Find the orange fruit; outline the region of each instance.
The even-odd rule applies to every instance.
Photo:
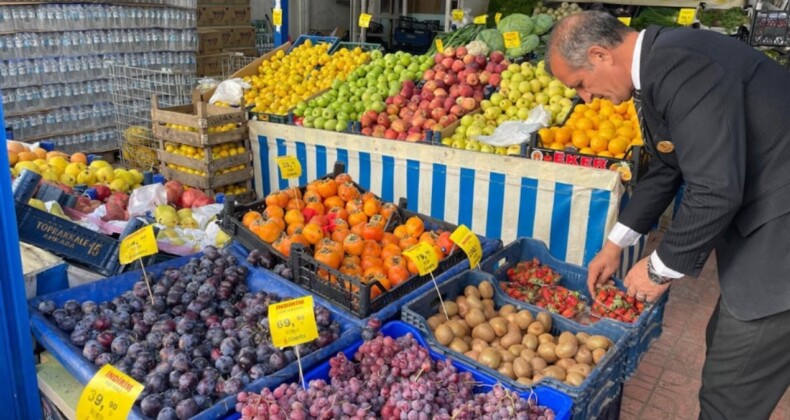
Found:
[[[548,128],[541,128],[538,132],[538,134],[543,142],[546,143],[550,143],[553,141],[554,137],[554,132]]]
[[[24,151],[17,154],[18,160],[23,162],[26,161],[33,161],[37,159],[38,159],[37,155],[32,152]]]
[[[83,153],[79,153],[79,152],[71,155],[70,162],[75,163],[75,162],[79,162],[84,164],[87,165],[87,156]]]
[[[607,150],[599,152],[596,154],[601,157],[615,157]]]
[[[572,143],[577,149],[581,149],[587,147],[590,143],[590,139],[585,132],[581,131],[574,131],[572,137]]]
[[[554,135],[554,142],[566,144],[571,140],[572,132],[571,128],[565,127],[560,127]]]
[[[609,152],[615,155],[621,154],[625,152],[628,146],[629,142],[625,138],[621,137],[617,137],[609,141],[607,148]]]
[[[595,151],[588,147],[587,147],[580,149],[579,153],[589,155],[595,155]]]
[[[593,121],[589,118],[582,118],[577,121],[575,125],[575,129],[578,130],[585,131],[593,128],[594,126]]]
[[[616,133],[614,129],[610,128],[605,128],[607,129],[600,129],[598,132],[598,136],[607,140],[610,140],[616,137]]]
[[[565,147],[565,145],[561,143],[556,142],[552,142],[548,147],[549,149],[558,150],[563,150]]]
[[[608,144],[607,140],[600,137],[594,137],[590,142],[590,148],[597,153],[604,152],[602,151],[607,151]]]
[[[617,137],[621,137],[626,139],[630,139],[634,138],[634,131],[631,127],[624,125],[620,127],[616,130]]]
[[[47,152],[45,149],[41,148],[37,148],[32,151],[37,155],[38,160],[39,159],[43,159],[46,160],[47,158]]]
[[[601,120],[598,126],[599,131],[600,130],[605,129],[610,129],[614,130],[616,128],[614,124],[610,121],[607,119],[603,119],[605,120]]]

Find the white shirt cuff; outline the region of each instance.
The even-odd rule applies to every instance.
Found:
[[[655,250],[650,256],[653,268],[657,274],[663,277],[675,279],[682,278],[684,274],[671,269],[664,264],[659,257]]]
[[[636,244],[642,235],[621,223],[619,221],[610,232],[607,239],[622,248],[630,247]]]

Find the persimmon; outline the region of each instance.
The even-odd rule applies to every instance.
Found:
[[[358,265],[341,265],[340,269],[339,271],[343,274],[352,277],[361,278],[363,273],[361,269]]]
[[[362,236],[362,232],[365,225],[364,223],[360,223],[355,225],[350,228],[350,232],[353,233],[357,234],[358,236]]]
[[[281,191],[277,191],[279,192],[274,192],[270,194],[265,198],[265,202],[267,206],[272,206],[272,205],[281,207],[285,207],[290,199],[287,193]]]
[[[360,224],[364,224],[368,222],[368,216],[364,212],[360,211],[356,211],[354,212],[350,212],[348,218],[348,222],[352,227]]]
[[[276,222],[280,227],[282,231],[286,231],[286,224],[282,218],[274,217],[269,218],[265,217],[264,216],[264,220]]]
[[[250,227],[250,230],[258,236],[262,240],[270,244],[279,238],[282,233],[282,229],[278,223],[272,220],[267,220],[265,221],[261,218],[253,222]]]
[[[302,230],[302,234],[309,243],[315,245],[324,238],[323,230],[318,224],[308,223]]]
[[[327,266],[334,269],[338,269],[342,260],[342,257],[331,249],[326,247],[323,247],[315,252],[314,257],[318,262]],[[330,277],[329,279],[331,282],[332,280]]]
[[[405,261],[406,260],[407,264],[407,268],[408,272],[412,275],[416,275],[420,273],[416,265],[412,260],[411,258],[405,255],[404,256]]]
[[[411,275],[408,269],[405,265],[401,266],[400,265],[391,267],[387,271],[387,276],[389,280],[393,287],[396,287],[402,283],[408,280]]]
[[[369,191],[364,193],[363,192],[360,196],[360,200],[361,199],[364,201],[366,201],[370,199],[374,199],[378,200],[375,195],[375,194]]]
[[[382,289],[386,292],[390,290],[392,286],[391,283],[387,277],[383,275],[372,275],[365,278],[365,283],[370,285],[370,293],[371,299],[374,299],[382,294]],[[378,282],[378,284],[375,283]]]
[[[387,272],[385,268],[381,265],[373,265],[366,268],[365,268],[363,272],[363,276],[366,277],[374,275],[382,275],[386,276]]]
[[[290,256],[290,240],[286,235],[282,235],[272,243],[272,247],[279,252],[287,257]]]
[[[360,192],[353,183],[348,182],[338,186],[338,190],[337,194],[339,197],[347,202],[354,199],[358,198],[360,196]]]
[[[346,202],[345,209],[350,213],[352,213],[358,211],[364,211],[364,203],[362,200],[358,199],[353,199]]]
[[[381,247],[376,241],[370,240],[365,240],[364,247],[362,254],[361,254],[363,258],[367,256],[379,257],[381,253]]]
[[[365,243],[363,239],[359,236],[352,233],[347,235],[343,241],[344,251],[345,249],[346,254],[357,256],[361,255],[363,251]]]
[[[334,214],[336,219],[338,219],[347,220],[349,215],[348,211],[345,209],[341,207],[332,207],[334,208],[330,208],[327,214],[331,215]]]
[[[402,252],[401,248],[397,244],[391,243],[383,244],[381,254],[380,253],[381,258],[386,259],[392,256],[401,256]]]
[[[252,223],[257,220],[262,219],[262,214],[256,211],[247,211],[249,212],[245,213],[242,219],[242,225],[248,228],[249,228]]]
[[[346,237],[351,234],[351,232],[348,228],[345,228],[341,229],[336,229],[332,232],[330,236],[332,240],[337,241],[335,242],[343,243]]]
[[[362,237],[367,240],[373,240],[379,242],[383,237],[384,231],[381,226],[374,223],[366,223],[362,230]]]
[[[359,265],[361,264],[361,260],[359,256],[353,255],[345,255],[342,261],[342,265],[353,264]]]
[[[331,179],[319,180],[317,184],[316,190],[321,197],[325,199],[336,195],[338,187],[337,183]]]
[[[293,224],[299,224],[304,225],[305,223],[304,214],[303,216],[302,212],[296,209],[288,209],[284,216],[284,220],[289,226]]]
[[[397,207],[395,204],[391,203],[383,203],[380,208],[379,213],[385,221],[389,221],[392,217],[394,213],[395,215],[397,211]]]
[[[309,202],[311,203],[307,203],[306,208],[314,210],[317,214],[322,216],[325,215],[326,211],[324,205],[320,202]]]
[[[279,206],[273,205],[272,206],[268,206],[264,209],[263,214],[263,215],[268,217],[269,218],[283,218],[285,213],[283,208]]]
[[[324,238],[315,246],[323,248],[327,248],[340,255],[340,260],[345,256],[345,252],[343,246],[343,244],[332,240],[329,238]]]
[[[317,225],[322,227],[326,226],[330,223],[326,217],[327,216],[319,215],[314,215],[308,222],[308,224],[317,224]]]
[[[289,235],[293,235],[297,233],[300,233],[304,226],[304,224],[300,223],[295,223],[291,224],[288,224],[287,228],[286,229],[286,233]]]
[[[368,268],[376,266],[380,266],[383,267],[383,260],[379,257],[367,256],[363,256],[360,263],[360,267],[364,270],[368,269]]]
[[[437,257],[437,261],[441,261],[443,260],[445,256],[444,252],[440,246],[436,244],[435,244],[432,246],[435,252]]]
[[[369,223],[371,223],[375,224],[379,226],[383,229],[385,229],[386,225],[386,220],[381,217],[380,215],[376,214],[369,218]]]
[[[298,198],[293,198],[291,199],[290,199],[285,207],[288,211],[289,210],[295,209],[300,211],[306,207],[306,204],[302,199]]]
[[[394,234],[389,232],[385,232],[383,235],[382,240],[381,239],[382,246],[389,244],[395,245],[397,247],[399,240]],[[400,251],[399,247],[398,248]]]
[[[415,238],[410,236],[409,237],[402,239],[399,243],[400,249],[405,250],[412,246],[413,246],[420,242]]]
[[[379,211],[380,211],[381,205],[380,201],[374,197],[373,197],[363,200],[363,211],[370,217],[375,216],[373,215],[378,215]]]
[[[305,188],[305,191],[317,191],[320,180],[315,180],[308,183]]]
[[[416,216],[412,216],[405,222],[406,229],[409,235],[414,238],[418,238],[423,233],[425,229],[424,222],[420,218]]]
[[[298,188],[289,188],[283,191],[288,195],[289,199],[301,199],[302,197],[302,193],[300,189]]]
[[[325,199],[323,203],[325,207],[330,209],[336,207],[345,208],[346,204],[341,198],[336,195],[335,195]]]
[[[426,242],[432,245],[436,244],[436,239],[438,239],[438,236],[436,235],[431,231],[425,231],[419,236],[418,241],[421,242]]]
[[[338,175],[337,175],[334,180],[335,180],[336,184],[340,185],[343,184],[348,183],[353,181],[351,176],[347,173],[342,173]]]
[[[310,203],[315,202],[321,203],[323,202],[323,198],[318,192],[313,190],[314,191],[306,191],[303,196],[302,200],[306,203]]]
[[[397,226],[393,231],[393,233],[399,241],[400,240],[404,239],[410,236],[407,229],[405,225],[399,225],[401,226]]]
[[[383,266],[384,264],[385,269],[389,269],[396,266],[403,266],[405,269],[407,265],[405,258],[401,255],[392,255],[384,259]]]
[[[287,252],[283,252],[287,256],[291,255],[290,254],[290,249],[293,245],[298,244],[302,245],[306,248],[310,248],[310,244],[305,237],[301,234],[297,233],[298,234],[291,235],[290,238],[290,244],[289,248]]]
[[[348,224],[347,219],[343,219],[337,218],[334,221],[334,228],[335,230],[342,229],[349,229],[352,227]]]

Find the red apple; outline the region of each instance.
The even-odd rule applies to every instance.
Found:
[[[384,138],[389,139],[393,139],[391,140],[397,139],[398,135],[398,133],[390,128],[391,129],[387,129],[384,133]]]
[[[419,105],[419,109],[424,111],[430,109],[430,101],[426,100],[422,100]]]
[[[490,75],[488,82],[491,85],[495,87],[499,85],[502,79],[500,74],[496,73]]]
[[[399,133],[397,137],[397,140],[401,140],[402,141],[406,139],[407,135],[406,131],[405,132]]]
[[[450,114],[458,116],[462,115],[464,112],[462,108],[459,105],[455,104],[457,105],[453,105],[450,110]],[[441,124],[441,119],[440,122]]]
[[[438,121],[442,116],[446,115],[446,110],[445,112],[444,108],[439,107],[431,110],[431,116],[434,120]]]
[[[481,68],[486,66],[485,65],[487,64],[487,60],[485,55],[481,54],[479,54],[475,56],[475,61]]]
[[[451,86],[457,83],[458,81],[457,77],[453,74],[448,73],[443,80],[447,84],[445,85]]]
[[[394,104],[389,104],[391,105],[387,105],[386,110],[387,114],[392,115],[396,115],[399,111],[399,109],[401,108]]]
[[[493,51],[495,52],[491,52],[490,57],[491,61],[497,64],[501,63],[505,58],[504,54],[503,53],[498,51]]]
[[[456,49],[455,54],[457,58],[462,58],[468,54],[468,49],[463,46],[461,46]]]
[[[467,83],[463,83],[459,85],[459,96],[470,96],[473,94],[473,90],[471,86]]]
[[[434,92],[435,97],[438,98],[442,98],[447,96],[448,94],[446,90],[442,88],[437,88]]]
[[[421,133],[417,132],[413,133],[410,133],[406,136],[405,141],[412,142],[419,142],[422,138],[422,137]]]
[[[446,57],[442,62],[441,64],[446,68],[451,69],[453,65],[455,60],[449,57]]]
[[[485,95],[484,94],[482,91],[475,91],[473,95],[474,100],[478,103],[479,103],[483,100]]]
[[[415,88],[416,85],[414,81],[409,79],[403,81],[402,86],[404,88]]]
[[[429,69],[424,72],[423,77],[424,80],[431,80],[433,79],[435,75],[435,71],[433,69]]]
[[[371,136],[373,132],[373,128],[369,127],[365,127],[361,129],[361,134],[365,136]]]
[[[386,129],[390,126],[390,121],[387,113],[382,112],[378,117],[377,120],[377,124],[381,126]]]
[[[446,47],[444,50],[444,56],[449,58],[455,56],[455,49],[452,47]]]
[[[491,73],[487,71],[484,71],[479,74],[479,79],[481,84],[486,85],[484,84],[488,84],[489,79],[491,75]]]
[[[495,71],[498,74],[500,74],[506,70],[508,66],[505,64],[499,63],[501,64],[497,64]]]
[[[443,98],[438,98],[438,97],[429,102],[428,112],[429,111],[433,109],[443,107]]]
[[[486,65],[485,70],[486,71],[490,73],[494,73],[496,68],[496,63],[492,62],[490,62]]]
[[[393,104],[394,97],[390,96],[385,99],[385,103],[386,105],[390,105]]]
[[[466,79],[466,81],[470,86],[474,86],[478,85],[479,81],[479,76],[475,73],[471,74],[469,74]]]
[[[445,71],[437,71],[435,76],[434,80],[439,81],[443,81],[448,72]]]
[[[452,64],[451,69],[456,72],[458,72],[464,69],[465,68],[465,64],[463,61],[459,60],[455,60]]]
[[[467,111],[469,111],[473,110],[476,106],[476,102],[474,98],[471,98],[467,97],[465,98],[461,98],[461,100],[460,104],[463,109]]]
[[[428,80],[423,87],[421,94],[421,95],[425,93],[426,91],[432,93],[438,86],[437,87],[437,82],[434,78],[434,80]],[[444,77],[444,75],[441,76]]]
[[[434,62],[438,64],[439,63],[445,58],[443,54],[437,52],[434,56]],[[504,58],[504,57],[505,56],[501,57]]]
[[[423,126],[424,129],[429,130],[436,124],[436,122],[433,118],[426,120],[426,121]]]
[[[411,122],[411,126],[409,130],[410,131],[413,129],[420,130],[426,122],[426,118],[422,115],[421,114],[417,114],[412,118]]]

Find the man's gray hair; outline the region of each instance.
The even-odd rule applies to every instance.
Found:
[[[596,11],[586,11],[565,18],[558,22],[551,33],[546,55],[546,70],[550,72],[549,62],[555,53],[564,60],[570,68],[574,70],[589,67],[588,52],[589,48],[596,45],[609,49],[619,45],[623,42],[624,34],[634,30],[625,25],[612,15],[606,12]]]

